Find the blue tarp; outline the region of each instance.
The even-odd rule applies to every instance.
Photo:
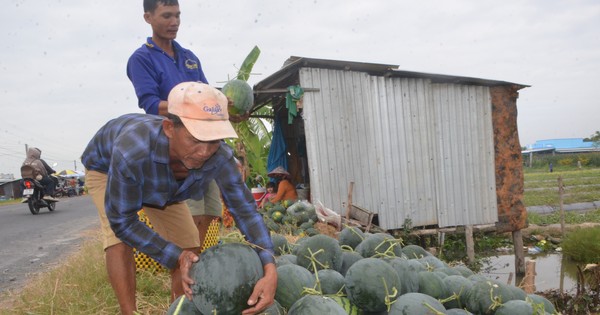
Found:
[[[276,167],[281,166],[287,170],[288,168],[285,139],[281,127],[281,123],[280,119],[276,116],[274,123],[272,140],[267,162],[267,171],[269,172],[276,168]]]

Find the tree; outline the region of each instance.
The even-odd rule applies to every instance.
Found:
[[[600,146],[600,131],[596,131],[595,134],[592,135],[588,138],[584,138],[584,141],[587,142],[594,142],[594,146]]]

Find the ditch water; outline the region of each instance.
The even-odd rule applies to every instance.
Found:
[[[563,257],[561,253],[554,252],[552,253],[545,253],[525,256],[525,262],[532,260],[536,260],[535,269],[536,273],[535,278],[535,291],[544,291],[554,289],[572,293],[576,291],[577,281],[577,271],[576,264],[568,259]],[[504,254],[496,257],[489,257],[489,261],[485,263],[482,269],[479,273],[491,279],[492,279],[518,286],[523,279],[515,277],[515,259],[514,254]],[[508,278],[512,279],[510,283]]]

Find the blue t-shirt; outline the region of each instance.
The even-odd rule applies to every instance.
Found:
[[[176,57],[175,59],[170,56],[154,43],[149,36],[146,42],[132,54],[127,63],[127,75],[133,84],[138,100],[138,106],[143,109],[149,114],[158,114],[158,105],[161,100],[166,101],[169,93],[174,86],[182,82],[193,81],[208,82],[202,70],[200,60],[191,51],[180,46],[177,42],[173,41],[173,45]]]
[[[249,242],[258,245],[257,252],[263,264],[274,262],[273,247],[269,233],[260,214],[256,209],[256,203],[250,191],[245,184],[239,171],[231,149],[224,141],[213,156],[199,169],[191,169],[184,181],[177,181],[169,165],[169,141],[162,128],[163,117],[137,113],[124,115],[110,121],[101,128],[88,144],[82,156],[82,162],[86,169],[107,174],[105,209],[108,220],[116,236],[125,243],[140,250],[168,268],[174,268],[182,249],[164,239],[137,218],[137,211],[146,204],[158,208],[189,199],[197,200],[202,199],[210,181],[215,180],[222,194],[223,200],[234,218],[236,225]]]

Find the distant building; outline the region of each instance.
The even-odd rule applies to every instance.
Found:
[[[522,151],[523,154],[543,152],[548,153],[575,153],[596,152],[600,152],[600,147],[597,143],[589,141],[584,141],[584,138],[565,138],[561,139],[556,139],[538,140],[533,144],[527,146],[527,149]]]
[[[10,174],[0,173],[0,183],[4,183],[13,181],[15,178],[13,174]]]

